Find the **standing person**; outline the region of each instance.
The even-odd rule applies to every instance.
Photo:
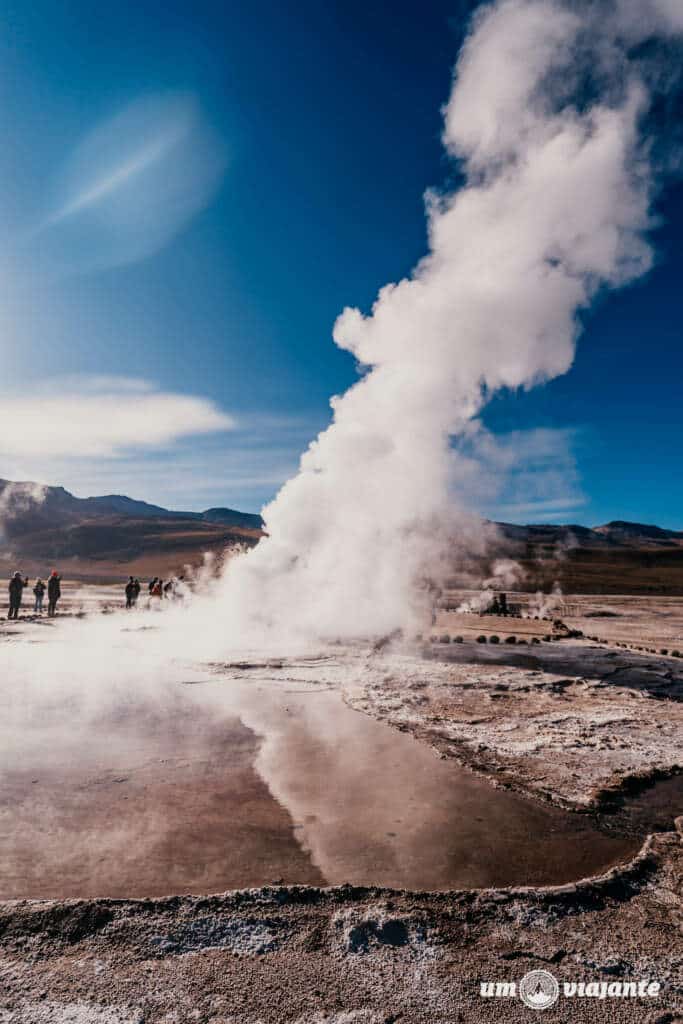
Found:
[[[156,578],[150,593],[150,600],[153,600],[154,604],[158,609],[160,606],[160,602],[163,596],[163,580]]]
[[[149,594],[151,595],[157,582],[158,577],[154,576],[149,582],[148,587]]]
[[[56,609],[57,603],[61,596],[61,578],[55,570],[53,570],[48,581],[48,615],[53,617],[56,613]]]
[[[43,612],[43,602],[45,590],[45,584],[39,577],[33,589],[35,599],[34,608],[34,613],[38,614]]]
[[[9,606],[8,619],[18,619],[19,609],[21,605],[24,587],[28,584],[28,579],[24,579],[18,570],[13,575],[9,583]]]
[[[133,607],[135,595],[135,586],[133,577],[131,575],[125,588],[126,609],[129,609]]]
[[[133,606],[137,605],[139,595],[141,588],[140,582],[138,578],[135,578],[133,582],[133,597],[132,602]]]

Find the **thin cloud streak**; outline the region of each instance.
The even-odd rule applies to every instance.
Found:
[[[235,429],[236,421],[213,402],[204,398],[143,388],[136,379],[131,386],[115,377],[103,391],[101,378],[93,389],[87,377],[80,386],[77,377],[68,389],[57,383],[52,389],[46,381],[29,397],[10,394],[0,395],[0,418],[8,427],[0,438],[0,458],[18,458],[55,457],[70,458],[87,457],[112,458],[123,452],[169,445],[181,438]]]
[[[32,244],[31,257],[47,271],[58,268],[60,273],[79,273],[137,262],[159,251],[214,199],[222,183],[227,165],[227,146],[207,122],[194,95],[163,92],[139,98],[115,116],[97,125],[72,152],[52,188],[53,196],[50,206],[24,238],[25,245]]]
[[[568,511],[588,505],[588,500],[582,490],[575,452],[584,433],[575,428],[535,428],[496,435],[486,429],[480,420],[471,423],[464,437],[460,438],[456,449],[458,458],[453,465],[453,486],[458,492],[466,491],[474,503],[490,518],[501,520],[528,521],[535,517],[551,520],[562,518]]]
[[[214,505],[227,505],[249,511],[258,511],[296,471],[302,449],[321,428],[320,420],[307,420],[300,415],[274,417],[268,412],[261,414],[251,412],[245,417],[231,417],[233,428],[222,432],[178,438],[167,445],[130,451],[120,450],[107,457],[69,454],[54,457],[41,453],[30,456],[3,456],[0,448],[0,476],[15,480],[34,480],[46,484],[63,486],[80,497],[106,493],[121,493],[171,508],[199,511]]]
[[[142,172],[164,156],[183,134],[176,129],[149,144],[145,149],[137,153],[77,195],[49,218],[46,224],[53,224],[86,208],[105,198],[137,174]]]

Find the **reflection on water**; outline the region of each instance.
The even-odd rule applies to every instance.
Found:
[[[241,720],[263,738],[256,766],[273,794],[299,826],[298,838],[329,883],[348,882],[428,889],[562,882],[592,873],[632,853],[640,843],[606,836],[591,827],[588,820],[536,804],[504,791],[436,756],[425,744],[347,708],[335,692],[290,696],[284,705],[282,692],[273,687],[243,690]]]
[[[0,896],[135,896],[214,891],[279,882],[322,885],[346,882],[420,889],[563,882],[590,874],[634,853],[640,842],[602,834],[583,820],[496,789],[402,733],[346,707],[338,692],[313,688],[293,693],[291,685],[263,680],[242,683],[200,676],[192,687],[173,677],[158,689],[128,687],[96,701],[39,687],[2,695],[5,726],[0,727]]]

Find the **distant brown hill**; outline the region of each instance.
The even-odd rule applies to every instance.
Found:
[[[499,553],[520,562],[526,573],[524,588],[530,590],[549,589],[556,580],[566,593],[683,595],[683,531],[666,530],[652,525],[615,521],[593,528],[576,525],[540,525],[518,526],[503,523],[493,524],[498,539],[495,546]]]
[[[78,498],[61,487],[43,487],[34,483],[0,480],[0,564],[8,571],[17,566],[27,573],[44,575],[53,565],[74,578],[118,579],[123,575],[165,575],[181,572],[186,564],[196,565],[202,562],[205,552],[221,553],[237,546],[253,546],[263,534],[261,516],[226,508],[215,508],[202,512],[177,512],[119,495]]]
[[[30,482],[18,483],[0,479],[0,572],[19,568],[32,575],[43,574],[55,565],[72,578],[115,580],[126,574],[146,576],[181,572],[185,565],[200,565],[206,551],[221,557],[226,550],[255,545],[263,534],[261,516],[226,508],[214,508],[201,512],[173,511],[119,494],[79,499],[61,487],[46,487]],[[489,534],[486,555],[474,555],[467,569],[474,575],[486,579],[496,558],[507,557],[519,562],[526,574],[518,589],[549,590],[556,581],[566,593],[683,595],[683,531],[671,531],[652,525],[615,521],[594,528],[572,525],[486,523],[484,529]]]

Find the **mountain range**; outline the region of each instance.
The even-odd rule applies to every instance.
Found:
[[[566,593],[683,595],[683,531],[666,530],[655,525],[635,523],[617,520],[593,528],[577,525],[550,525],[544,524],[521,526],[503,523],[491,524],[496,537],[488,547],[520,563],[525,572],[523,590],[549,590],[557,581]]]
[[[165,576],[201,562],[207,551],[220,556],[227,548],[255,545],[263,535],[262,516],[219,506],[200,512],[175,511],[119,494],[79,498],[63,488],[0,479],[0,571],[20,567],[24,572],[43,574],[55,565],[73,578],[116,580],[127,574]],[[600,526],[487,523],[488,542],[485,555],[473,555],[470,569],[484,577],[489,575],[491,563],[497,557],[509,557],[520,563],[524,571],[523,590],[549,589],[557,580],[566,592],[587,593],[683,594],[683,531],[667,530],[653,525],[615,521]]]
[[[62,571],[75,578],[119,579],[122,574],[147,575],[167,575],[181,571],[185,565],[198,565],[207,551],[217,553],[234,546],[253,546],[263,534],[261,516],[228,508],[213,508],[200,512],[175,511],[120,495],[78,498],[62,487],[0,479],[0,564],[10,571],[16,563],[25,572],[44,574],[47,567],[59,564]]]

